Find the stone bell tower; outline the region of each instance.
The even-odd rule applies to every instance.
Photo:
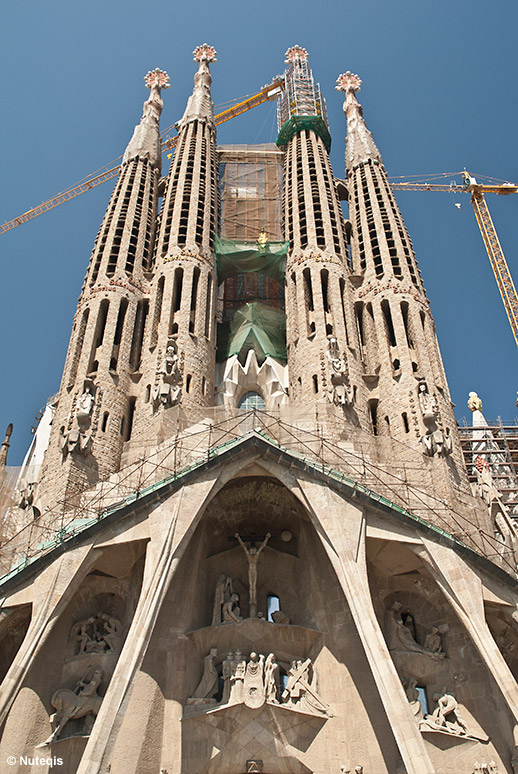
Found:
[[[160,426],[165,410],[176,404],[187,412],[212,405],[214,390],[215,346],[215,302],[217,289],[214,243],[218,201],[216,145],[216,131],[210,90],[211,82],[209,63],[217,61],[214,47],[204,44],[194,50],[194,60],[200,64],[194,79],[194,88],[178,127],[178,142],[166,183],[156,242],[150,303],[150,317],[144,345],[143,370],[146,374],[144,402],[150,404],[149,411],[140,411],[135,429]]]
[[[279,136],[276,143],[285,148],[284,173],[284,220],[285,236],[290,246],[286,269],[287,297],[286,301],[287,321],[288,362],[291,400],[297,403],[330,401],[348,408],[355,404],[359,375],[357,334],[353,314],[352,288],[349,279],[351,268],[344,220],[328,155],[330,144],[325,102],[309,68],[307,51],[299,46],[292,46],[286,53],[285,89],[278,106]]]
[[[347,120],[346,167],[351,227],[351,252],[355,290],[355,317],[359,340],[363,379],[368,391],[367,401],[371,430],[376,435],[389,435],[401,441],[420,446],[423,453],[431,457],[447,457],[454,448],[453,436],[456,423],[429,304],[407,230],[390,186],[380,153],[364,121],[362,108],[355,96],[362,83],[357,75],[347,72],[337,78],[337,89],[345,92],[344,112]],[[455,461],[462,467],[460,452],[455,446]]]
[[[56,501],[73,502],[78,491],[119,469],[123,444],[131,435],[137,385],[134,380],[140,366],[143,334],[148,304],[146,297],[151,267],[161,162],[159,119],[163,106],[161,90],[169,87],[169,75],[158,68],[146,75],[145,82],[151,93],[144,105],[142,117],[125,151],[118,180],[97,236],[74,320],[62,381],[57,401],[51,438],[45,458],[37,498],[42,508],[50,495],[54,505]]]

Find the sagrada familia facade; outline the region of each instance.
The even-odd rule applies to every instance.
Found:
[[[477,487],[470,486],[429,304],[409,236],[357,97],[362,81],[349,71],[338,77],[347,124],[345,174],[336,178],[328,157],[330,142],[325,103],[300,45],[287,49],[285,74],[277,82],[279,135],[276,144],[217,146],[209,67],[216,51],[205,43],[194,51],[198,66],[167,176],[161,177],[160,115],[169,77],[158,69],[145,76],[150,95],[122,159],[120,173],[95,242],[74,319],[60,390],[45,414],[17,484],[21,496],[4,514],[1,559],[0,669],[1,771],[49,770],[99,774],[518,774],[518,606],[514,524],[482,466]]]

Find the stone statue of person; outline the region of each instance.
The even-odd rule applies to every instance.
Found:
[[[401,613],[402,606],[400,602],[396,600],[387,612],[386,619],[386,623],[387,643],[390,650],[396,650],[420,653],[442,658],[444,657],[444,653],[437,651],[432,651],[427,648],[420,645],[415,639],[409,627],[405,626]]]
[[[432,422],[435,418],[436,408],[434,399],[428,391],[428,388],[425,382],[420,382],[418,389],[418,395],[419,403],[425,424],[427,424],[427,420]]]
[[[441,636],[437,627],[432,627],[432,631],[426,636],[424,644],[425,649],[435,653],[438,653],[442,652],[442,640]]]
[[[277,695],[278,696],[280,682],[279,681],[279,669],[278,665],[275,661],[275,657],[273,653],[269,653],[265,660],[264,673],[265,698],[267,702],[278,703]]]
[[[174,377],[178,369],[178,357],[176,343],[172,340],[168,343],[164,357],[162,368],[160,372],[164,377]]]
[[[417,689],[417,680],[415,677],[411,677],[408,682],[408,684],[405,689],[406,696],[412,709],[414,715],[421,717],[422,713],[421,704],[419,698],[419,693]]]
[[[219,577],[216,583],[213,606],[212,625],[216,625],[222,622],[222,609],[223,605],[231,596],[233,592],[232,579],[228,576],[222,573]]]
[[[79,424],[84,423],[90,415],[94,404],[94,397],[90,391],[90,389],[87,385],[82,395],[78,399],[77,403],[76,414]]]
[[[217,693],[218,687],[218,673],[215,664],[215,660],[218,653],[217,648],[212,648],[209,653],[204,659],[204,668],[202,677],[200,682],[194,693],[192,698],[204,699],[205,698],[211,698]]]
[[[228,652],[227,657],[222,664],[223,691],[222,694],[221,704],[226,704],[230,702],[231,688],[231,679],[233,675],[235,666],[234,656],[234,652]]]
[[[264,540],[257,549],[254,545],[248,549],[236,531],[235,536],[244,551],[247,558],[248,564],[249,596],[249,617],[256,617],[257,613],[257,566],[260,553],[262,552],[272,534],[268,532]]]
[[[229,703],[235,704],[243,702],[244,694],[244,683],[246,672],[246,661],[239,649],[235,652],[234,656],[230,681],[231,686]]]
[[[240,615],[239,598],[239,594],[235,593],[230,596],[230,598],[223,603],[222,610],[222,619],[224,623],[232,622],[239,623],[243,620]]]

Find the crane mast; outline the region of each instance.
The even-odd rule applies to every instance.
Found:
[[[475,185],[471,199],[477,221],[504,305],[515,340],[518,347],[518,296],[493,223],[490,214],[483,192],[477,191]]]
[[[397,182],[390,184],[394,190],[431,191],[438,191],[454,193],[471,193],[471,202],[503,303],[515,341],[518,347],[518,295],[492,220],[484,193],[494,193],[501,195],[518,194],[518,186],[508,183],[497,185],[487,185],[479,184],[475,178],[465,171],[462,174],[464,178],[464,185],[454,184],[407,182]]]

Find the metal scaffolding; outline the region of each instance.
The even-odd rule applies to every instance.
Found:
[[[502,501],[508,508],[511,516],[518,520],[518,421],[505,423],[499,418],[496,422],[486,423],[487,427],[458,426],[459,435],[470,482],[477,482],[476,470],[483,466],[487,466],[491,473],[492,479]]]
[[[30,507],[20,511],[12,497],[2,522],[10,528],[4,531],[2,581],[14,575],[64,543],[78,536],[82,531],[127,506],[139,507],[141,502],[168,484],[187,482],[192,473],[249,437],[263,438],[283,453],[302,462],[307,469],[323,474],[369,496],[371,500],[427,525],[502,566],[508,572],[515,573],[515,561],[509,549],[465,515],[473,505],[471,491],[457,484],[449,501],[445,500],[433,470],[424,470],[418,459],[412,462],[412,455],[406,454],[408,462],[397,464],[401,449],[385,449],[383,455],[372,455],[372,437],[358,429],[351,440],[336,443],[327,439],[326,423],[331,417],[316,415],[308,410],[307,416],[293,415],[290,422],[277,415],[256,409],[245,411],[220,409],[207,410],[205,418],[196,425],[174,435],[167,441],[149,451],[143,442],[141,455],[119,472],[92,488],[77,492],[77,496],[67,502],[58,502],[41,514]],[[378,444],[404,446],[391,438],[376,438]],[[380,463],[379,459],[391,460],[390,464]]]

